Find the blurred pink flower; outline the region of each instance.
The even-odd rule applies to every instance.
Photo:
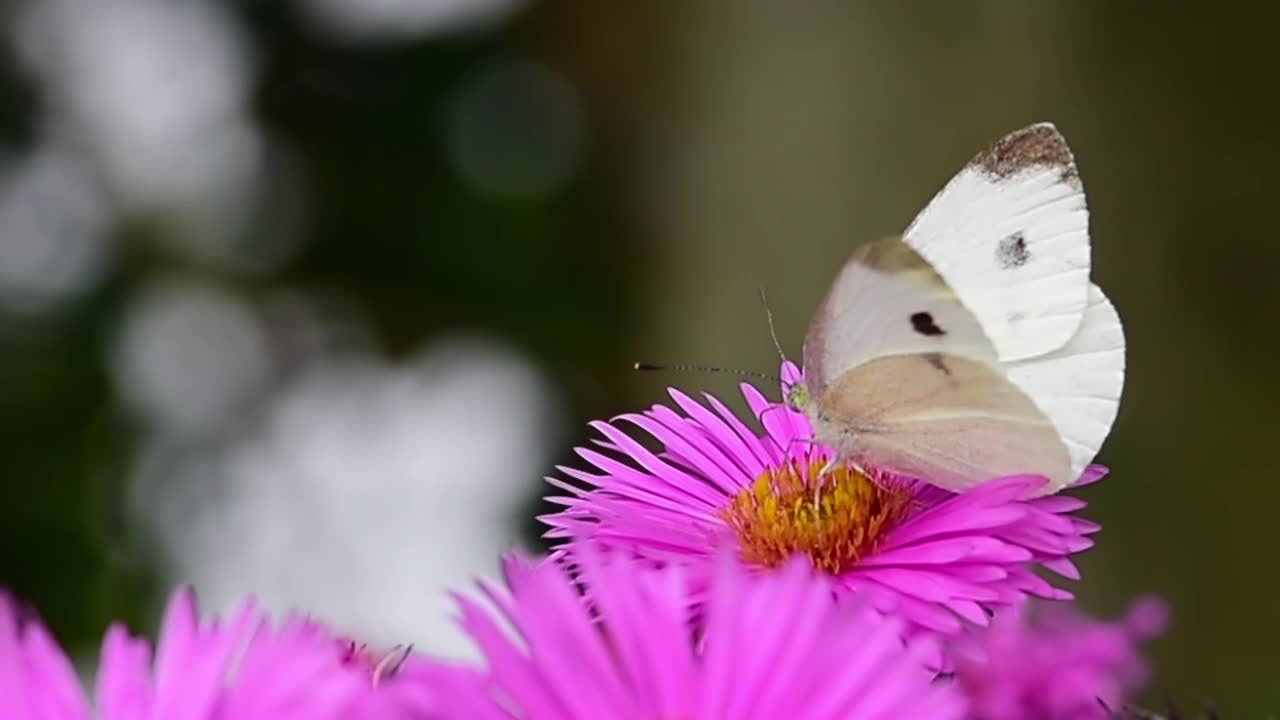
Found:
[[[901,614],[917,629],[956,634],[964,626],[960,618],[985,626],[992,610],[1031,595],[1055,600],[1072,597],[1032,572],[1037,565],[1071,579],[1080,577],[1069,556],[1090,547],[1098,525],[1071,515],[1086,502],[1063,494],[1026,500],[1044,479],[1030,475],[995,479],[959,496],[920,482],[864,475],[850,466],[839,466],[823,476],[817,507],[813,483],[832,451],[811,444],[812,430],[805,416],[768,400],[751,385],[741,385],[745,400],[766,431],[760,436],[741,421],[718,399],[706,394],[706,406],[673,389],[669,393],[683,413],[666,406],[591,424],[605,437],[595,442],[603,449],[579,448],[577,453],[600,472],[560,468],[565,475],[586,485],[586,489],[553,477],[547,480],[567,494],[548,498],[565,509],[541,519],[551,527],[546,537],[591,540],[605,547],[628,551],[657,563],[686,566],[694,576],[703,575],[721,543],[733,543],[742,561],[753,567],[778,567],[795,555],[807,555],[813,565],[831,577],[837,593],[859,595],[883,612]],[[654,452],[628,432],[629,426],[640,430],[663,446]],[[1076,485],[1100,480],[1106,468],[1091,466]],[[789,362],[782,369],[785,383],[799,379],[798,369]],[[570,557],[572,549],[561,548],[556,554]]]
[[[377,683],[365,667],[344,661],[340,644],[321,625],[300,617],[290,617],[274,628],[264,614],[248,602],[229,622],[199,621],[193,592],[181,589],[170,598],[152,659],[152,645],[116,623],[107,630],[102,646],[92,700],[84,690],[72,665],[46,628],[19,608],[10,596],[0,591],[0,718],[7,720],[279,720],[432,719],[437,700],[434,687],[468,682],[466,672],[416,659],[406,662],[394,678]]]
[[[726,554],[714,564],[701,633],[694,640],[689,622],[686,573],[679,567],[656,569],[622,555],[606,558],[590,547],[578,552],[580,577],[595,588],[590,607],[583,602],[567,570],[553,560],[535,565],[514,557],[506,565],[507,589],[483,586],[497,613],[470,599],[460,599],[463,625],[479,645],[491,671],[491,699],[487,704],[473,692],[454,693],[450,720],[628,720],[634,718],[679,718],[683,720],[738,720],[772,718],[810,720],[926,718],[944,720],[963,717],[964,705],[952,684],[936,682],[923,663],[925,641],[903,645],[901,624],[855,605],[834,603],[826,583],[817,581],[807,564],[793,561],[769,576],[752,575]]]
[[[1105,720],[1109,716],[1102,703],[1118,713],[1147,680],[1147,666],[1137,646],[1164,631],[1169,613],[1163,601],[1148,597],[1134,603],[1125,617],[1115,622],[1100,622],[1064,606],[1040,607],[1033,619],[1025,603],[1001,612],[989,627],[959,638],[953,652],[956,683],[971,701],[970,720]]]

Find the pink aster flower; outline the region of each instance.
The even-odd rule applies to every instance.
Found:
[[[166,610],[153,660],[151,643],[130,635],[122,625],[110,626],[103,641],[92,700],[86,694],[71,663],[45,627],[0,591],[0,718],[10,720],[308,720],[375,718],[402,720],[434,717],[434,677],[458,673],[457,683],[464,683],[463,672],[417,660],[407,662],[395,679],[376,684],[366,668],[345,660],[339,642],[318,624],[295,616],[273,627],[264,614],[249,603],[228,622],[199,621],[193,593],[183,589],[173,595]]]
[[[1029,475],[995,479],[957,496],[921,482],[865,475],[850,465],[838,465],[815,484],[832,451],[814,444],[808,419],[745,384],[741,388],[748,405],[765,429],[759,434],[735,416],[720,400],[707,394],[705,405],[674,389],[669,392],[679,410],[662,405],[593,425],[603,436],[600,449],[578,448],[578,453],[599,472],[559,468],[586,488],[552,477],[548,481],[568,494],[548,499],[564,506],[563,511],[543,517],[550,538],[582,538],[656,562],[705,569],[722,543],[732,543],[742,561],[755,568],[779,567],[794,555],[806,555],[814,566],[830,576],[839,595],[861,595],[879,610],[903,614],[917,630],[959,633],[963,619],[985,626],[993,609],[1014,603],[1029,595],[1060,600],[1072,597],[1032,572],[1037,565],[1074,580],[1079,575],[1069,556],[1093,545],[1087,536],[1099,526],[1070,514],[1086,503],[1066,495],[1030,498],[1044,478]],[[1101,479],[1106,469],[1093,465],[1077,485]],[[784,383],[800,377],[794,364],[783,366]],[[655,440],[662,448],[652,451],[641,439]]]
[[[903,644],[899,622],[851,605],[833,603],[827,583],[817,581],[805,563],[793,562],[768,575],[751,574],[726,554],[713,567],[701,633],[694,642],[688,617],[689,582],[683,567],[656,568],[623,556],[606,559],[586,547],[578,554],[580,578],[594,588],[591,607],[583,602],[568,571],[557,562],[532,563],[510,558],[506,565],[506,589],[483,585],[496,613],[471,600],[460,598],[463,627],[476,641],[491,670],[491,690],[488,701],[466,692],[452,698],[467,705],[449,714],[450,720],[628,720],[641,718],[695,720],[813,720],[926,718],[944,720],[963,718],[964,703],[951,683],[939,682],[924,668],[920,644]]]
[[[1028,717],[1043,720],[1104,720],[1110,716],[1103,706],[1119,711],[1146,682],[1148,669],[1139,651],[1139,645],[1164,631],[1168,614],[1164,603],[1151,597],[1136,601],[1123,619],[1113,622],[1097,621],[1063,606],[1039,607],[1038,617],[1032,618],[1025,603],[998,614],[991,626],[961,637],[954,651],[955,682],[971,701],[970,720],[1021,720]]]

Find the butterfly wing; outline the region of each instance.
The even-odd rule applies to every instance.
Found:
[[[1065,141],[1052,124],[1042,123],[1012,133],[979,154],[938,193],[904,233],[906,243],[928,261],[965,306],[973,313],[1004,363],[1042,355],[1062,347],[1074,336],[1088,302],[1090,259],[1087,206],[1075,162]]]
[[[1117,415],[1125,374],[1125,340],[1122,324],[1116,311],[1101,289],[1091,283],[1089,301],[1078,331],[1065,346],[1049,354],[1009,365],[1008,377],[1032,398],[1053,424],[1070,451],[1072,473],[1067,481],[1074,480],[1094,458],[1108,434]]]
[[[1124,341],[1119,319],[1104,295],[1089,282],[1088,210],[1074,161],[1064,139],[1051,124],[1038,124],[1010,134],[974,158],[924,209],[901,238],[863,246],[846,263],[814,317],[804,342],[804,365],[817,437],[842,454],[958,491],[999,475],[1034,472],[1050,477],[1049,493],[1072,482],[1098,451],[1114,420],[1123,383]]]
[[[847,371],[874,358],[887,355],[947,353],[995,364],[995,351],[976,320],[930,265],[899,238],[893,237],[860,246],[845,263],[811,321],[803,345],[804,376],[812,397],[821,398],[827,386]]]
[[[1034,472],[1050,478],[1047,489],[1060,487],[1071,480],[1071,459],[1052,422],[1036,404],[997,367],[969,358],[946,354],[884,356],[859,365],[830,384],[821,400],[816,426],[818,439],[835,447],[840,455],[959,492],[996,477]]]

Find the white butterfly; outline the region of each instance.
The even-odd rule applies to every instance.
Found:
[[[1125,343],[1120,318],[1101,290],[1090,282],[1090,253],[1085,195],[1071,152],[1057,129],[1047,122],[1015,131],[976,156],[924,209],[902,236],[860,246],[845,264],[813,318],[804,341],[805,384],[790,388],[786,402],[810,417],[817,441],[835,448],[839,458],[922,479],[958,492],[1000,475],[1038,473],[1050,479],[1043,493],[1053,493],[1076,480],[1099,450],[1116,417],[1124,379]]]

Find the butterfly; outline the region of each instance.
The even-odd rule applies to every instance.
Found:
[[[1004,475],[1034,473],[1049,479],[1041,493],[1052,493],[1076,481],[1098,452],[1116,417],[1124,381],[1125,339],[1119,316],[1100,288],[1091,282],[1087,205],[1077,167],[1066,141],[1052,124],[1040,123],[1011,133],[974,157],[932,200],[901,235],[858,247],[843,266],[810,323],[803,344],[803,381],[786,389],[786,403],[810,419],[815,441],[834,448],[835,459],[920,479],[956,493]]]

